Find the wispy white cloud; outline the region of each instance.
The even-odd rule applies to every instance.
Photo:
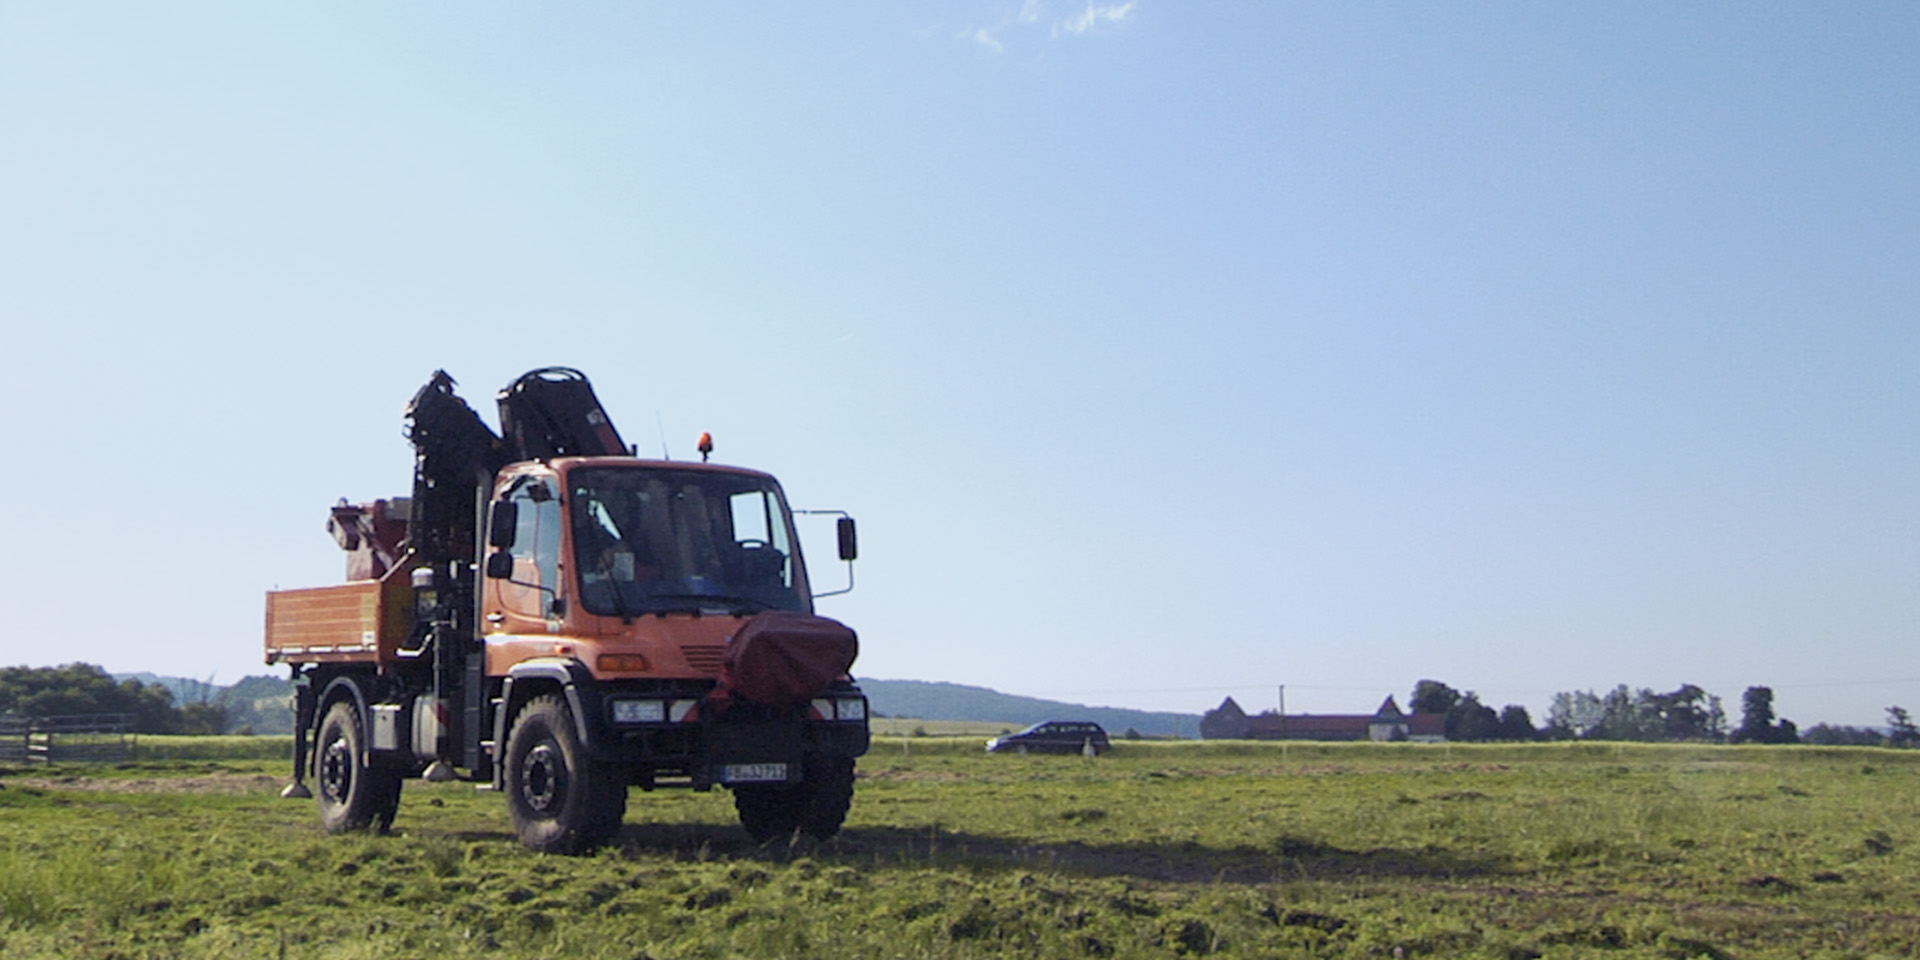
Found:
[[[1052,36],[1084,34],[1104,26],[1125,22],[1131,15],[1136,5],[1136,0],[1115,4],[1097,4],[1089,0],[1084,10],[1072,17],[1054,24]]]
[[[1131,19],[1140,0],[1103,3],[1087,0],[1084,8],[1063,19],[1050,17],[1047,10],[1048,0],[1022,0],[1019,10],[1011,14],[1003,13],[998,23],[986,27],[970,28],[961,32],[960,37],[995,54],[1005,53],[1008,45],[1027,32],[1051,21],[1047,28],[1049,38],[1055,39],[1098,33],[1103,28],[1124,23]]]

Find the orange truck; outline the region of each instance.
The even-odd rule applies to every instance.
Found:
[[[327,527],[347,555],[347,583],[267,594],[265,657],[290,667],[295,686],[293,781],[282,795],[315,798],[322,824],[331,833],[391,826],[406,779],[467,779],[504,794],[520,841],[538,851],[580,854],[617,833],[631,788],[728,788],[747,834],[764,843],[802,832],[822,840],[838,832],[851,803],[855,760],[870,746],[867,701],[848,673],[858,650],[854,631],[813,611],[813,591],[794,524],[795,512],[834,514],[848,590],[857,546],[853,520],[840,511],[791,511],[777,481],[765,472],[707,463],[712,443],[703,435],[700,462],[640,459],[624,444],[581,372],[556,366],[530,372],[500,391],[498,434],[454,393],[454,380],[439,370],[405,408],[415,465],[411,497],[334,506]]]

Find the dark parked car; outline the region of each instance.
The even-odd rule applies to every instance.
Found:
[[[1086,753],[1103,754],[1111,749],[1108,735],[1098,724],[1084,721],[1049,721],[1032,726],[1020,732],[995,738],[986,743],[986,752],[1039,753]]]

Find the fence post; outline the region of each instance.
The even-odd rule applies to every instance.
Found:
[[[59,762],[107,762],[128,760],[131,754],[130,742],[134,717],[130,713],[57,717],[19,718],[14,722],[20,730],[21,762],[52,764]]]
[[[26,763],[28,756],[28,738],[32,723],[28,718],[8,716],[0,718],[0,763]]]

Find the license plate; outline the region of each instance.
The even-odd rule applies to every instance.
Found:
[[[725,765],[722,769],[722,781],[726,783],[783,782],[787,780],[788,765],[784,763],[760,763],[756,764],[737,764]]]

